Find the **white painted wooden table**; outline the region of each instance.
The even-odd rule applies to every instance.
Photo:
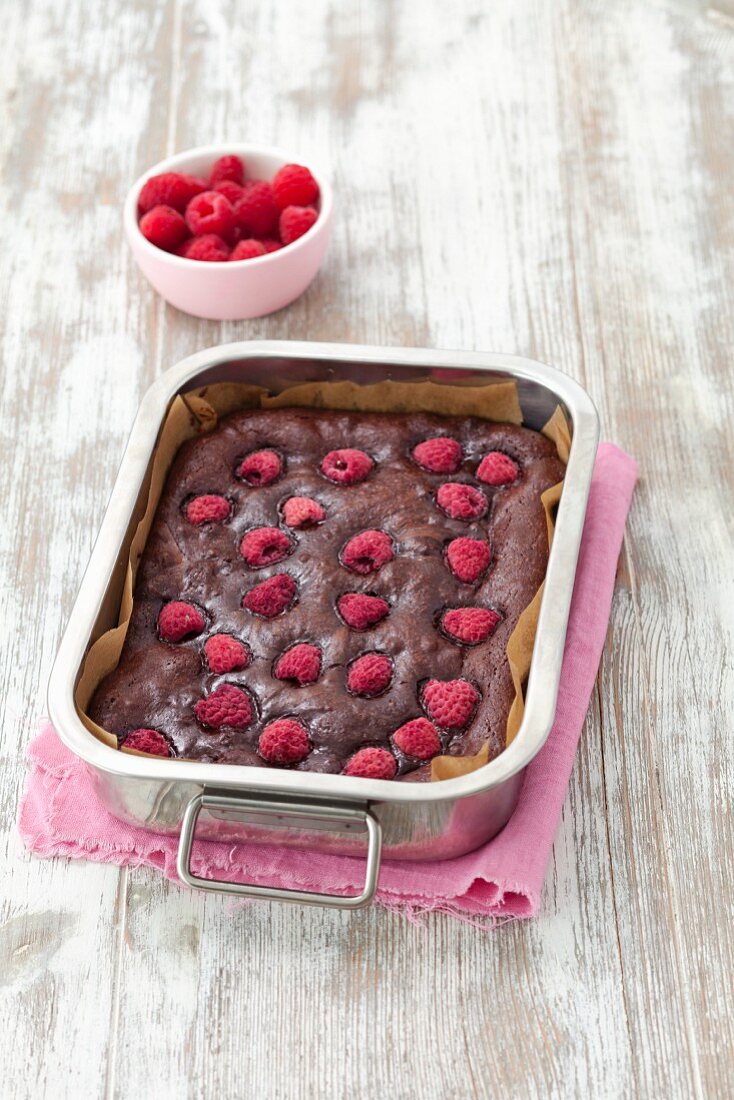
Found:
[[[118,1097],[722,1097],[734,1095],[732,749],[732,448],[734,11],[729,0],[542,0],[264,3],[193,0],[11,1],[2,12],[2,464],[2,896],[0,902],[0,1094],[13,1098]],[[642,466],[603,663],[549,870],[542,917],[488,934],[438,916],[419,928],[377,909],[354,915],[263,905],[237,909],[221,898],[192,895],[142,870],[31,859],[21,850],[14,824],[27,742],[44,707],[45,683],[60,631],[82,574],[138,400],[152,379],[181,356],[223,339],[302,338],[515,351],[550,361],[580,379],[600,406],[605,434],[635,453]],[[144,167],[179,148],[226,138],[276,142],[332,164],[339,208],[333,248],[321,278],[294,307],[259,322],[221,325],[196,321],[163,306],[138,276],[121,237],[120,208],[127,185]]]

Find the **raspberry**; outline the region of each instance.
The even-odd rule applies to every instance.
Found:
[[[223,674],[244,669],[250,664],[251,658],[249,650],[242,642],[228,634],[215,634],[208,638],[204,645],[204,652],[208,666],[211,672],[217,674]]]
[[[440,622],[441,631],[452,640],[467,645],[476,645],[486,640],[492,633],[501,619],[501,615],[492,609],[474,608],[456,608],[444,612]]]
[[[289,206],[280,214],[279,223],[280,237],[284,245],[288,245],[303,236],[314,224],[317,220],[319,214],[312,207]]]
[[[242,185],[244,181],[244,166],[242,161],[237,155],[224,155],[217,159],[211,169],[209,179],[209,185],[212,189],[218,184],[224,181],[229,181]]]
[[[245,190],[243,186],[231,180],[225,179],[211,186],[211,190],[217,191],[218,193],[223,194],[233,208],[239,202],[243,195]]]
[[[477,479],[488,485],[497,487],[509,484],[515,481],[519,474],[519,469],[516,463],[504,453],[497,451],[491,451],[483,458],[476,472]]]
[[[239,261],[253,259],[265,255],[266,251],[261,242],[251,238],[239,241],[229,256],[229,261]]]
[[[486,511],[488,502],[483,492],[469,485],[462,483],[444,483],[439,488],[436,495],[437,504],[450,518],[467,521],[482,516]]]
[[[341,449],[329,452],[322,461],[320,468],[322,474],[334,483],[345,485],[350,485],[364,480],[370,473],[374,465],[373,460],[363,451],[355,449]]]
[[[269,253],[279,250],[283,247],[282,243],[278,240],[274,238],[262,238],[260,242],[263,246],[266,252]]]
[[[389,614],[389,604],[383,598],[357,593],[348,593],[339,598],[337,605],[338,612],[347,625],[356,630],[365,630],[377,624]]]
[[[287,500],[282,506],[283,520],[287,526],[297,529],[311,527],[323,522],[326,516],[325,509],[316,501],[308,497],[295,496]]]
[[[236,476],[254,487],[265,486],[275,481],[282,474],[283,463],[279,454],[272,450],[262,450],[250,453],[242,462],[236,472]]]
[[[344,769],[344,775],[376,779],[392,779],[396,774],[397,766],[394,756],[386,749],[374,747],[368,747],[359,750],[349,759]]]
[[[368,529],[348,540],[341,552],[341,561],[344,566],[353,572],[362,575],[366,575],[376,571],[382,566],[393,559],[394,554],[392,541],[387,534],[380,530]]]
[[[321,653],[318,646],[308,643],[298,643],[285,651],[276,662],[273,675],[278,680],[294,680],[301,686],[316,682],[320,674],[321,666]]]
[[[196,497],[189,501],[185,510],[186,517],[193,525],[200,525],[213,522],[222,522],[229,518],[231,510],[230,502],[225,497],[215,494],[208,494]]]
[[[212,233],[198,237],[190,238],[175,254],[188,259],[209,262],[226,262],[229,257],[229,247],[225,241],[217,235]]]
[[[287,574],[280,573],[271,577],[252,588],[243,598],[243,607],[255,614],[268,618],[274,618],[287,610],[295,600],[297,593],[297,587],[295,581]]]
[[[311,172],[306,167],[296,164],[286,164],[278,171],[272,181],[272,186],[276,203],[281,211],[290,206],[308,206],[319,199],[319,187]]]
[[[423,705],[430,718],[439,726],[449,729],[458,730],[463,729],[470,723],[480,698],[478,691],[468,681],[461,679],[442,681],[431,679],[424,686],[422,696]]]
[[[254,708],[250,695],[242,689],[231,684],[225,683],[216,688],[207,696],[199,700],[193,707],[197,719],[202,725],[214,728],[228,727],[238,729],[245,729],[253,722]]]
[[[460,537],[451,541],[447,547],[446,554],[449,567],[455,576],[462,582],[471,584],[477,581],[490,565],[491,555],[489,543],[481,539],[465,537]]]
[[[250,568],[258,568],[274,564],[284,559],[292,550],[291,540],[284,532],[274,527],[261,527],[248,532],[243,538],[240,544],[240,552]]]
[[[405,723],[394,732],[393,741],[397,748],[405,754],[420,760],[427,760],[438,754],[441,750],[441,741],[436,727],[425,718],[416,718]]]
[[[172,756],[172,751],[165,737],[157,730],[145,728],[140,728],[132,731],[123,739],[122,746],[152,755],[167,757]]]
[[[182,214],[193,197],[206,190],[207,185],[205,181],[177,172],[168,172],[159,174],[148,179],[141,189],[138,200],[138,211],[141,216],[156,206],[162,205],[170,207]]]
[[[392,662],[386,655],[377,653],[366,653],[354,660],[349,667],[347,678],[347,688],[352,694],[361,696],[372,697],[383,693],[389,685],[392,678]]]
[[[142,235],[151,243],[164,250],[171,251],[181,244],[188,236],[188,230],[182,215],[170,206],[159,205],[154,207],[141,218],[139,225]]]
[[[461,445],[451,437],[436,437],[420,443],[413,449],[412,456],[415,462],[424,469],[434,473],[445,474],[454,473],[460,468],[463,458]]]
[[[161,639],[166,642],[177,643],[185,639],[199,634],[205,627],[204,617],[198,608],[188,602],[178,601],[171,601],[163,606],[158,616],[158,632]]]
[[[264,181],[255,181],[245,189],[243,196],[236,205],[235,212],[237,222],[243,231],[249,236],[261,238],[275,235],[278,223],[278,211],[270,184]]]
[[[297,720],[290,718],[280,718],[267,724],[260,735],[258,743],[258,751],[262,758],[270,763],[284,765],[297,763],[305,759],[311,751],[311,742],[306,728]]]
[[[191,232],[196,236],[215,234],[226,240],[232,240],[237,222],[235,216],[233,208],[223,194],[215,191],[206,191],[192,199],[186,209],[185,220]]]

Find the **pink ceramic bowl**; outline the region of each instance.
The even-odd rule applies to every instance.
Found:
[[[159,162],[137,180],[128,193],[124,208],[125,231],[134,256],[141,270],[156,291],[178,309],[198,317],[216,320],[246,320],[267,314],[290,304],[308,287],[319,269],[329,241],[333,212],[332,191],[325,177],[308,164],[320,187],[320,208],[318,220],[300,239],[279,250],[251,260],[234,262],[204,262],[189,260],[163,251],[145,239],[138,228],[137,206],[140,189],[150,177],[166,171],[178,171],[205,178],[215,160],[225,154],[237,154],[244,160],[247,176],[270,180],[285,163],[304,163],[299,158],[275,147],[229,143],[195,148]]]

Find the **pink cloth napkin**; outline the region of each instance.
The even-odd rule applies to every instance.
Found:
[[[605,638],[620,547],[637,472],[634,459],[607,442],[599,447],[588,506],[567,635],[555,724],[544,747],[527,768],[519,803],[507,826],[485,846],[463,857],[430,863],[385,860],[382,865],[376,901],[387,908],[404,910],[410,917],[426,911],[444,911],[462,919],[493,925],[498,920],[529,917],[538,912],[542,885]],[[125,824],[109,814],[97,797],[86,766],[66,749],[47,721],[29,747],[31,771],[20,809],[19,830],[27,849],[41,856],[67,856],[121,864],[153,866],[175,880],[177,840]],[[203,842],[196,845],[191,865],[196,874],[269,885],[339,893],[358,893],[363,881],[363,861],[354,858],[288,851],[277,847]]]

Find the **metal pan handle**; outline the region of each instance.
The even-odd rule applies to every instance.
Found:
[[[205,791],[193,797],[186,808],[180,834],[177,862],[178,877],[192,888],[256,898],[354,910],[368,905],[374,896],[378,878],[382,841],[381,824],[367,807],[336,806],[314,803],[288,803],[237,794],[209,793]],[[244,882],[233,882],[204,878],[193,873],[191,869],[191,853],[199,815],[203,809],[233,814],[244,813],[282,818],[296,818],[312,820],[323,825],[343,823],[364,825],[368,838],[364,887],[358,895],[346,896],[256,885]]]

